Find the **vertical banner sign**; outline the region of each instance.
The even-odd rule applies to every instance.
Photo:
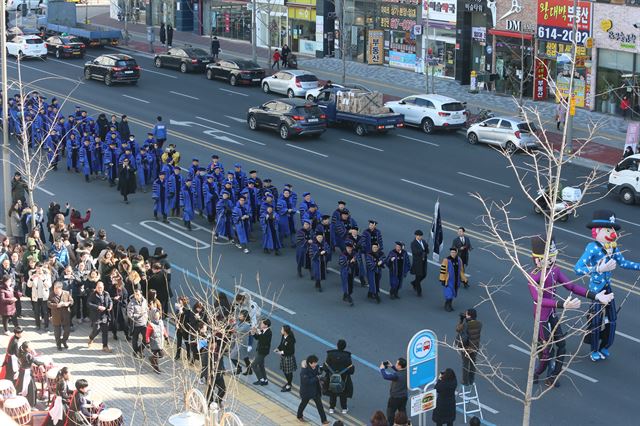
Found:
[[[384,63],[383,46],[384,38],[384,31],[378,30],[368,30],[368,64],[372,64],[381,65]]]
[[[437,376],[437,354],[438,350],[437,343],[437,337],[433,331],[426,329],[420,331],[413,336],[408,345],[407,350],[407,358],[408,362],[407,371],[407,378],[408,388],[412,390],[421,390],[431,384],[435,383]]]
[[[537,58],[536,60],[535,71],[534,78],[535,76],[535,83],[534,100],[546,100],[548,93],[548,84],[547,80],[548,74],[548,62],[549,61]]]

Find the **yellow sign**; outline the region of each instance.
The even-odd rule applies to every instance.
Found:
[[[575,116],[576,106],[576,96],[574,95],[572,95],[570,99],[570,105],[569,112],[571,116]]]
[[[290,19],[294,19],[306,21],[315,22],[316,20],[316,10],[308,8],[300,7],[291,7],[291,5],[288,9],[288,16]]]
[[[378,30],[368,30],[368,64],[373,64],[380,65],[384,64],[384,31]]]
[[[590,49],[593,47],[593,38],[589,37],[585,40],[585,48]]]
[[[612,27],[612,20],[608,19],[604,19],[600,22],[600,26],[601,28],[604,32],[608,32]]]

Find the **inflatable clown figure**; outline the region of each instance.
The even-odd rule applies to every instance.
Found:
[[[562,371],[563,363],[566,352],[565,336],[562,327],[556,314],[556,309],[578,309],[581,304],[579,299],[570,295],[564,300],[556,295],[556,290],[561,286],[575,295],[598,301],[606,306],[613,298],[613,294],[605,294],[604,290],[598,293],[592,292],[572,282],[568,278],[555,263],[558,252],[555,241],[552,236],[549,247],[549,251],[546,269],[546,277],[543,283],[543,290],[541,302],[541,314],[539,319],[540,323],[538,341],[543,348],[539,353],[539,360],[534,373],[534,382],[537,383],[540,375],[546,370],[550,362],[553,361],[551,371],[543,383],[548,386],[558,386],[556,377]],[[534,302],[534,316],[535,314],[535,306],[538,301],[538,288],[534,283],[540,284],[543,267],[546,242],[543,236],[534,236],[531,241],[532,247],[532,256],[536,267],[530,274],[531,279],[528,284],[531,296]],[[555,345],[555,355],[552,360],[552,354]]]
[[[616,242],[620,226],[616,221],[615,213],[609,210],[596,210],[593,215],[593,219],[587,226],[592,232],[593,241],[587,245],[583,254],[577,262],[574,269],[579,276],[589,275],[589,292],[599,293],[603,291],[607,294],[612,294],[610,282],[613,270],[618,266],[625,269],[640,270],[640,263],[629,261],[624,258]],[[610,356],[610,348],[614,342],[617,312],[615,301],[613,298],[608,304],[597,300],[592,302],[589,310],[590,320],[589,326],[591,350],[590,359],[595,362],[603,360]]]

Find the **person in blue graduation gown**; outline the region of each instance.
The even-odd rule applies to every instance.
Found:
[[[324,240],[329,246],[331,248],[333,247],[332,242],[332,237],[330,221],[330,215],[322,215],[320,223],[315,227],[315,232],[323,232]],[[333,250],[330,250],[328,256],[329,263],[332,259]]]
[[[402,286],[403,281],[410,269],[411,262],[402,242],[396,240],[394,249],[389,253],[386,259],[386,265],[389,270],[390,286],[390,299],[398,299],[399,297],[398,293]]]
[[[282,192],[277,203],[277,212],[279,217],[278,226],[279,235],[281,236],[283,240],[288,238],[292,247],[295,247],[295,235],[296,233],[294,216],[296,212],[295,205],[291,195],[291,191],[286,187]]]
[[[367,253],[371,251],[371,243],[377,243],[380,250],[384,250],[384,246],[381,231],[377,228],[378,222],[374,219],[370,219],[368,222],[368,228],[363,231],[361,235],[363,240],[362,245],[364,253]]]
[[[153,181],[153,179],[151,171],[151,167],[153,160],[147,149],[147,145],[143,145],[136,156],[137,174],[139,186],[145,193],[148,185]]]
[[[79,172],[78,163],[78,159],[80,146],[80,142],[75,132],[71,132],[68,136],[66,143],[67,166],[67,170],[71,171],[73,168],[77,174]]]
[[[322,291],[321,282],[326,279],[327,269],[327,258],[329,250],[330,250],[328,245],[324,240],[323,234],[321,232],[317,232],[313,241],[310,247],[311,266],[312,278],[315,282],[316,289],[320,292]]]
[[[254,224],[259,221],[260,209],[260,203],[259,192],[255,185],[255,181],[252,179],[247,179],[247,186],[241,191],[241,195],[245,196],[247,203],[251,211],[251,223]]]
[[[180,200],[180,194],[184,179],[181,174],[181,168],[178,166],[173,166],[173,174],[168,176],[170,194],[169,192],[169,200],[171,211],[171,216],[180,216],[181,207]]]
[[[366,256],[367,277],[369,286],[368,293],[368,298],[376,300],[377,303],[380,303],[380,282],[382,274],[382,270],[385,266],[385,259],[383,251],[379,249],[378,243],[372,243],[371,250]]]
[[[115,141],[110,141],[108,147],[104,153],[104,168],[107,179],[108,178],[110,186],[115,186],[115,180],[117,176],[118,152]]]
[[[361,285],[363,287],[367,286],[366,273],[366,268],[364,260],[364,256],[366,253],[363,246],[363,240],[362,236],[358,234],[359,229],[358,226],[352,226],[349,230],[345,243],[351,241],[354,249],[354,255],[357,261],[358,266],[356,271],[360,279]]]
[[[334,230],[334,237],[335,245],[343,252],[345,247],[344,244],[349,234],[349,230],[353,227],[357,226],[356,222],[350,215],[350,211],[345,208],[340,212],[340,218],[335,224],[333,228]]]
[[[85,139],[82,145],[79,150],[78,157],[78,164],[82,169],[86,182],[89,182],[89,179],[94,170],[92,170],[93,164],[94,148],[91,144],[91,142],[89,139]]]
[[[352,297],[354,279],[357,273],[357,261],[352,241],[347,241],[345,244],[345,251],[342,252],[339,257],[340,272],[343,295],[343,300],[352,306],[354,305]]]
[[[219,199],[218,194],[218,190],[217,185],[214,180],[214,176],[210,174],[207,177],[204,187],[205,209],[205,213],[209,223],[214,223],[216,218],[216,207]]]
[[[247,246],[249,240],[250,226],[250,212],[246,203],[246,200],[244,196],[240,196],[232,212],[232,220],[235,236],[235,243],[238,248],[242,249],[244,253],[249,253]]]
[[[158,214],[161,214],[164,223],[168,223],[168,215],[170,210],[169,205],[169,190],[165,172],[160,172],[158,178],[153,182],[152,191],[152,198],[154,202],[154,218],[158,220]]]
[[[274,211],[273,206],[268,206],[260,219],[263,235],[263,249],[265,253],[270,253],[271,250],[274,250],[276,255],[280,255],[280,249],[282,246],[278,229],[279,217],[278,213]]]
[[[302,269],[310,269],[311,265],[310,256],[310,246],[313,241],[313,235],[310,221],[303,221],[302,227],[296,232],[296,256],[298,277],[303,277],[302,273]]]
[[[299,210],[300,218],[301,223],[302,223],[304,219],[303,218],[310,205],[315,203],[312,198],[310,192],[305,192],[302,194],[303,198],[300,204],[298,210]]]
[[[233,205],[230,199],[230,194],[227,190],[222,190],[216,208],[216,214],[217,214],[215,231],[214,235],[214,239],[220,237],[224,237],[230,240],[234,239],[233,238],[232,217]]]
[[[192,230],[191,222],[194,218],[194,204],[195,198],[194,189],[192,185],[192,179],[187,178],[184,183],[180,192],[180,205],[183,209],[183,213],[182,217],[185,225],[188,230]]]

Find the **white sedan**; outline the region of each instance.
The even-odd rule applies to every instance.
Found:
[[[20,35],[22,36],[17,36],[11,41],[6,43],[7,53],[19,57],[40,57],[43,59],[47,59],[47,48],[45,43],[40,37],[33,35]]]

